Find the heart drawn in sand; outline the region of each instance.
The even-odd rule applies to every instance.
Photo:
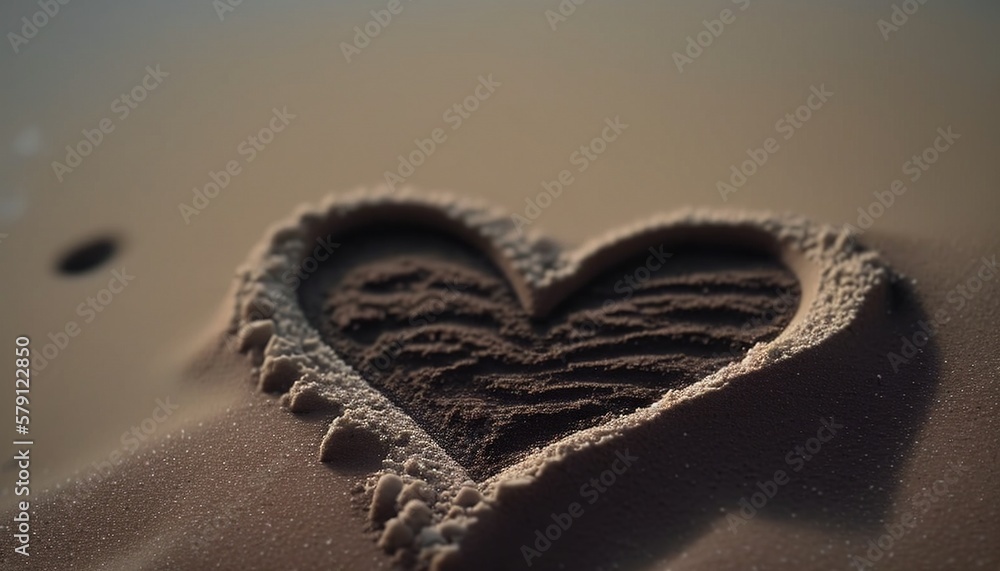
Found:
[[[772,257],[743,250],[737,245],[707,248],[689,244],[635,243],[605,259],[600,272],[574,291],[563,288],[553,292],[547,307],[532,314],[502,271],[493,265],[488,254],[460,239],[423,226],[384,225],[376,221],[334,238],[341,244],[335,261],[308,278],[299,293],[303,311],[327,344],[376,389],[411,417],[478,481],[493,475],[531,451],[579,430],[589,428],[656,402],[667,390],[688,386],[741,357],[753,344],[775,338],[790,322],[800,298],[796,277]],[[524,281],[520,285],[530,293],[523,299],[537,299],[539,289]]]
[[[858,317],[883,311],[891,274],[877,254],[858,247],[843,230],[794,217],[760,213],[688,211],[660,216],[569,249],[518,232],[507,213],[450,195],[364,190],[299,210],[291,219],[275,225],[237,274],[226,341],[250,356],[258,389],[281,394],[282,405],[325,426],[317,457],[333,469],[365,474],[371,524],[382,529],[379,543],[388,550],[415,548],[424,556],[448,559],[467,525],[486,525],[485,541],[492,546],[489,513],[521,513],[552,480],[582,478],[630,446],[667,453],[685,426],[674,423],[702,399],[753,393],[760,372],[851,334]],[[316,253],[332,241],[340,245],[324,260]],[[451,537],[444,548],[435,537]]]
[[[426,480],[439,490],[455,490],[468,480],[489,484],[532,474],[543,464],[568,461],[591,443],[628,437],[631,430],[690,398],[697,398],[770,363],[800,354],[847,330],[860,311],[885,291],[887,271],[876,254],[859,249],[844,232],[791,216],[693,211],[664,215],[570,249],[518,232],[505,212],[447,195],[364,192],[336,197],[318,208],[306,208],[274,227],[236,277],[234,310],[228,331],[258,367],[254,376],[261,391],[285,393],[282,401],[294,414],[320,411],[331,420],[319,451],[320,460],[377,474],[388,471]],[[317,246],[333,241],[341,244],[321,264],[314,255]]]

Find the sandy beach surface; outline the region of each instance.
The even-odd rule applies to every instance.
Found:
[[[7,43],[0,55],[5,84],[0,135],[0,341],[9,347],[5,457],[0,464],[0,569],[382,569],[423,564],[400,525],[436,542],[415,499],[429,506],[436,533],[450,534],[436,564],[443,569],[991,569],[1000,568],[1000,470],[997,233],[1000,64],[994,30],[1000,11],[988,2],[857,2],[804,6],[791,2],[462,3],[457,2],[270,4],[215,2],[59,4],[54,16],[32,1],[0,7]],[[263,373],[264,347],[240,353],[228,335],[246,276],[267,266],[259,257],[276,224],[332,199],[384,186],[441,191],[498,209],[514,236],[544,235],[565,252],[688,205],[723,217],[766,212],[853,234],[885,267],[884,279],[856,314],[830,317],[834,334],[778,363],[769,361],[703,397],[675,402],[640,423],[613,423],[656,401],[657,386],[682,390],[746,356],[752,341],[770,342],[794,317],[780,310],[750,333],[722,335],[719,322],[770,306],[742,283],[755,271],[775,300],[795,276],[802,292],[840,279],[793,271],[772,259],[748,264],[743,239],[725,235],[722,251],[697,260],[677,248],[676,275],[704,271],[693,283],[715,289],[688,304],[670,274],[656,274],[632,303],[644,309],[621,320],[598,312],[594,322],[632,342],[630,327],[671,338],[623,361],[616,338],[578,351],[572,322],[615,293],[615,276],[553,309],[535,330],[521,290],[478,248],[434,246],[434,256],[418,256],[423,239],[368,227],[372,240],[343,238],[323,271],[293,272],[301,304],[326,347],[361,372],[383,352],[373,340],[390,325],[407,354],[368,381],[386,419],[407,414],[407,444],[371,430],[311,376],[282,401],[294,377],[273,361]],[[425,297],[414,283],[441,290],[451,329],[413,328],[406,310]],[[17,434],[16,351],[21,335],[31,339],[28,434]],[[740,345],[674,361],[664,347],[688,347],[702,333]],[[414,485],[400,498],[375,485],[387,470],[427,482],[435,497]],[[627,427],[582,451],[549,445],[605,426]],[[607,256],[633,272],[659,243],[645,243],[629,255]],[[471,370],[482,385],[445,394],[410,384],[451,386]],[[22,510],[30,513],[30,557],[15,550]],[[506,390],[504,413],[482,405],[482,388]],[[462,319],[479,311],[500,316],[487,334]],[[481,332],[472,365],[447,359]],[[386,252],[422,265],[413,283]],[[684,308],[706,320],[686,329],[672,320]],[[390,302],[376,290],[380,280],[404,285]],[[405,461],[427,436],[426,465]],[[522,353],[490,353],[498,342],[522,343]],[[741,294],[726,290],[728,275],[740,275]],[[539,243],[535,253],[544,261],[557,247]]]

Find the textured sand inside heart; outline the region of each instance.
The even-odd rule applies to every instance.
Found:
[[[754,343],[772,339],[789,323],[799,300],[799,288],[793,274],[774,260],[753,254],[690,249],[670,251],[654,246],[611,269],[568,298],[543,319],[531,320],[505,279],[480,253],[453,240],[425,231],[379,228],[339,239],[338,261],[307,282],[302,297],[306,314],[336,352],[424,428],[478,481],[493,475],[532,449],[657,401],[666,391],[694,383],[740,357]]]

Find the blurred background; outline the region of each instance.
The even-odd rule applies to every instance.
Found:
[[[859,225],[859,207],[871,213],[869,239],[928,244],[929,257],[948,257],[967,270],[997,246],[1000,59],[997,3],[971,0],[945,2],[724,0],[655,2],[414,0],[265,2],[260,0],[84,1],[6,1],[0,10],[6,42],[0,50],[3,102],[0,106],[0,343],[12,348],[17,335],[31,336],[36,353],[73,320],[81,330],[33,375],[32,406],[36,488],[107,454],[125,429],[147,417],[176,380],[175,355],[201,333],[219,307],[235,269],[271,222],[328,194],[391,181],[478,197],[525,216],[528,201],[568,169],[573,180],[529,225],[566,242],[580,241],[638,218],[688,205],[797,212],[823,223]],[[115,269],[135,277],[93,316],[79,306],[107,287]],[[869,208],[898,178],[907,187],[886,209]],[[742,165],[774,138],[765,163],[751,168]],[[61,269],[61,263],[97,238],[109,247],[82,253]]]

